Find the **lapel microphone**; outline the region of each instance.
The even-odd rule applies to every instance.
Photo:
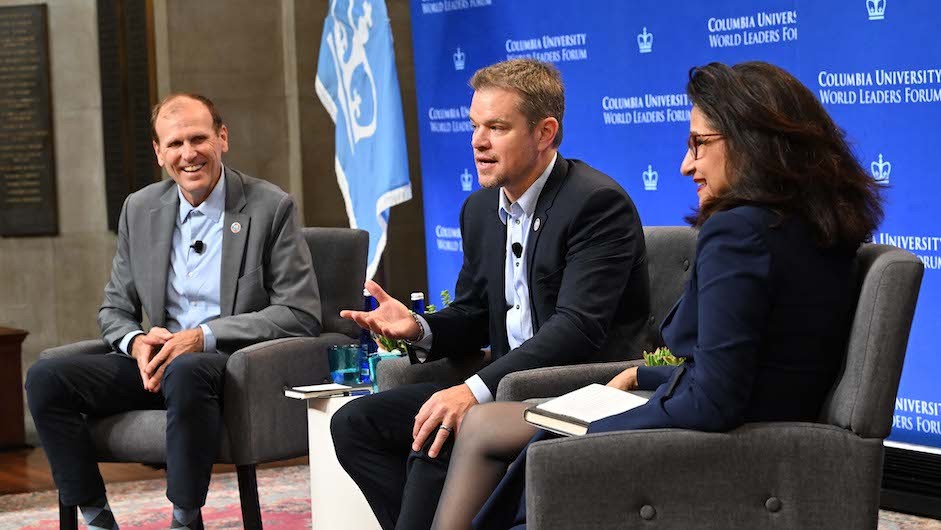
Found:
[[[522,245],[518,242],[514,242],[511,247],[512,251],[516,258],[521,258],[523,249]]]
[[[191,248],[198,254],[201,254],[205,248],[205,244],[200,240],[196,240],[190,247]]]

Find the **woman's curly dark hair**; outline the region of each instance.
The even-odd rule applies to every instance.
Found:
[[[690,69],[687,92],[694,106],[698,108],[712,127],[724,136],[727,153],[728,190],[702,204],[697,212],[688,219],[695,226],[700,226],[712,213],[745,204],[766,206],[783,216],[798,215],[814,228],[817,241],[822,247],[841,246],[853,247],[868,240],[883,218],[881,186],[863,169],[850,150],[843,131],[836,125],[809,89],[785,70],[764,62],[745,62],[730,67],[718,62]]]

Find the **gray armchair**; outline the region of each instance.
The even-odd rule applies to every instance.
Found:
[[[539,442],[529,448],[527,470],[527,529],[540,530],[551,528],[581,529],[634,528],[680,529],[829,528],[875,529],[877,524],[884,438],[890,431],[894,403],[924,265],[914,255],[894,247],[869,244],[858,251],[856,273],[859,296],[842,371],[821,412],[819,423],[749,423],[729,433],[707,433],[670,429],[607,433]],[[498,390],[504,399],[520,399],[537,390],[544,396],[557,395],[573,387],[609,380],[623,367],[616,365],[596,365],[514,373],[514,388],[526,388],[527,392]]]
[[[227,435],[223,439],[216,462],[236,464],[244,527],[248,530],[260,530],[262,525],[255,470],[257,464],[298,457],[308,454],[306,409],[283,395],[282,388],[330,380],[326,350],[332,345],[347,344],[358,340],[359,329],[354,322],[339,317],[339,309],[361,306],[369,237],[365,231],[337,228],[305,228],[302,233],[310,249],[319,285],[322,308],[322,331],[320,337],[279,339],[255,344],[233,353],[227,362],[224,401],[224,419]],[[161,465],[166,459],[166,415],[164,411],[141,410],[88,419],[100,462],[135,462]],[[41,357],[107,353],[111,348],[98,339],[50,349],[42,353]],[[60,506],[60,526],[63,530],[76,528],[77,508]]]
[[[659,345],[659,324],[679,297],[690,274],[690,268],[695,256],[697,231],[686,227],[665,227],[656,226],[644,228],[648,262],[649,278],[651,285],[651,311],[648,323],[649,342]],[[458,384],[487,364],[482,354],[480,357],[458,361],[446,359],[412,366],[406,357],[384,361],[377,366],[379,389],[385,390],[401,385],[421,382],[438,381],[453,384]],[[530,384],[530,379],[519,379],[516,374],[510,374],[501,381],[496,400],[519,400],[550,395],[541,393],[540,381]],[[642,352],[625,351],[625,359],[637,359]],[[642,361],[609,363],[613,366],[625,367]],[[571,390],[584,385],[575,385]]]

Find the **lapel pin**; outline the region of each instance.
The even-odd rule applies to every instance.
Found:
[[[241,230],[241,224],[238,222],[234,222],[230,225],[230,229],[233,234],[238,234]]]
[[[534,222],[533,229],[534,231],[538,231],[540,228],[541,224],[541,220],[540,218],[536,218]]]

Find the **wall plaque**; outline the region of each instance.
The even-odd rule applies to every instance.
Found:
[[[45,5],[0,7],[0,236],[37,236],[58,234],[58,226],[48,48],[47,10]]]

